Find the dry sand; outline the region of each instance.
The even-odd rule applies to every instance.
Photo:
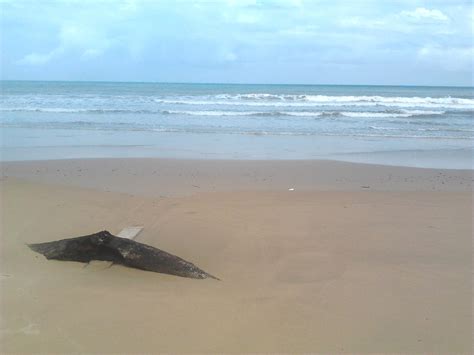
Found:
[[[472,171],[403,168],[316,161],[208,161],[141,159],[99,159],[9,163],[2,165],[1,310],[1,353],[53,353],[264,352],[334,352],[470,353],[472,345]],[[73,262],[49,261],[28,249],[24,243],[47,241],[92,233],[106,228],[115,234],[124,227],[136,224],[146,227],[137,239],[185,258],[222,280],[194,280],[148,272],[97,262],[87,266]]]

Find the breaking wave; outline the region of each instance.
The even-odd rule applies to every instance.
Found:
[[[421,116],[442,115],[446,111],[436,110],[438,111],[428,110],[402,110],[369,111],[302,111],[249,111],[217,110],[158,110],[136,109],[88,109],[80,108],[76,109],[72,108],[9,108],[1,107],[0,111],[7,112],[28,112],[51,113],[79,113],[84,114],[88,113],[95,114],[152,114],[175,115],[202,116],[259,116],[263,117],[276,116],[316,117],[342,117],[365,118],[404,118],[416,116]]]
[[[448,108],[455,109],[474,109],[474,99],[446,97],[439,98],[425,97],[396,97],[374,96],[338,96],[316,95],[285,95],[263,94],[240,94],[234,95],[222,94],[213,96],[168,98],[164,99],[160,98],[155,100],[155,102],[167,104],[198,105],[230,105],[253,106],[297,107],[312,106],[373,106],[404,107],[406,108],[415,107]]]

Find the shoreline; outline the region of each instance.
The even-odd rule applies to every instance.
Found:
[[[387,164],[393,166],[436,168],[474,169],[474,148],[469,140],[413,139],[405,138],[313,136],[289,136],[189,133],[176,133],[141,131],[107,131],[55,129],[2,128],[4,141],[1,153],[1,161],[47,160],[52,159],[122,158],[120,157],[141,158],[249,160],[332,160],[373,164]]]
[[[437,170],[448,170],[470,172],[474,169],[464,168],[428,167],[401,165],[395,165],[379,163],[374,163],[354,161],[339,160],[335,159],[309,158],[290,159],[280,158],[254,159],[232,158],[194,158],[184,157],[180,158],[170,157],[132,157],[121,156],[117,157],[85,157],[69,158],[43,159],[8,160],[0,160],[0,168],[2,164],[11,164],[24,163],[26,164],[38,162],[49,162],[72,161],[103,160],[151,160],[174,161],[189,161],[202,162],[206,161],[215,162],[235,162],[239,163],[248,162],[277,162],[281,163],[294,162],[301,162],[305,163],[312,162],[316,163],[321,162],[345,164],[351,164],[372,167],[384,167],[408,169]],[[372,152],[372,154],[383,153],[385,152]],[[352,153],[355,154],[362,154],[363,152],[358,153]]]

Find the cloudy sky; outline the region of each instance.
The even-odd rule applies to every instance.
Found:
[[[29,80],[85,80],[130,81],[338,84],[467,85],[472,85],[474,52],[473,39],[473,6],[471,0],[344,0],[154,0],[123,0],[119,1],[81,0],[48,1],[44,0],[1,0],[1,78]]]

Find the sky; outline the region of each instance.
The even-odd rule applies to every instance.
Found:
[[[472,86],[474,58],[473,30],[474,14],[472,0],[458,0],[344,0],[119,0],[115,1],[83,0],[48,1],[44,0],[0,0],[1,39],[0,78],[6,80],[66,80],[241,83],[416,85]]]

